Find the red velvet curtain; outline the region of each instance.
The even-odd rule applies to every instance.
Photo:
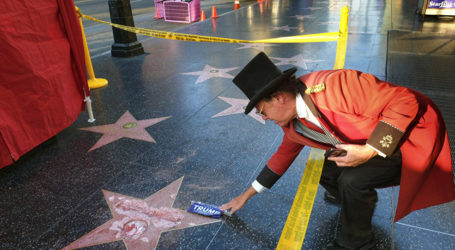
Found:
[[[0,168],[12,163],[24,154],[72,124],[84,109],[84,98],[89,95],[85,65],[82,39],[79,21],[75,11],[73,0],[18,0],[16,1],[0,1],[0,148]]]

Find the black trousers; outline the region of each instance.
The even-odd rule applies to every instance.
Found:
[[[374,157],[367,162],[356,167],[339,167],[332,161],[325,160],[320,183],[329,193],[337,197],[341,204],[341,232],[337,239],[340,244],[350,249],[368,249],[374,237],[371,222],[377,200],[377,193],[375,189],[399,184],[401,173],[401,153],[399,149],[390,157],[385,158],[378,156]]]

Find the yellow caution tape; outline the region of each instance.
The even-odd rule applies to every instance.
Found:
[[[318,187],[324,161],[324,150],[312,148],[306,167],[297,192],[289,214],[287,219],[276,249],[279,250],[301,249],[304,239],[311,213]]]
[[[230,43],[303,43],[318,42],[337,41],[340,36],[340,32],[333,32],[316,34],[292,36],[267,39],[253,40],[245,40],[226,38],[207,36],[179,33],[156,30],[134,27],[112,23],[100,20],[90,16],[88,16],[78,11],[78,13],[81,17],[97,22],[109,25],[119,29],[142,35],[159,38],[176,40],[198,42],[207,42]]]
[[[250,42],[257,43],[307,43],[318,42],[337,41],[339,37],[340,33],[338,32],[331,32],[327,33],[322,33],[306,35],[302,35],[283,37],[267,39],[263,39],[250,41]]]
[[[94,21],[110,25],[116,28],[131,32],[138,34],[143,35],[159,38],[187,41],[200,42],[210,42],[231,43],[250,43],[252,41],[235,39],[206,36],[188,34],[171,32],[141,28],[134,27],[117,24],[104,21],[79,13],[81,17]]]

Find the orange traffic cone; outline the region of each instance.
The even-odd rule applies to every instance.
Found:
[[[212,16],[210,17],[215,18],[219,17],[217,15],[217,14],[215,6],[212,6]]]
[[[206,20],[206,16],[204,10],[201,10],[201,14],[200,21],[202,21]]]
[[[155,7],[155,15],[154,19],[159,19],[163,18],[161,15],[159,8],[160,7]]]
[[[235,0],[234,3],[234,10],[236,10],[240,8],[240,5],[239,0]]]
[[[213,33],[215,33],[216,35],[217,31],[217,19],[215,18],[214,20],[212,17],[211,22],[212,20],[212,25]]]

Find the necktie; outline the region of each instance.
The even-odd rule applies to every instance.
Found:
[[[332,136],[327,129],[323,126],[322,127],[323,132],[324,130],[324,134],[309,128],[303,124],[298,119],[294,119],[294,128],[296,131],[304,136],[316,141],[321,142],[326,144],[330,144],[334,146],[341,143],[338,139]]]

